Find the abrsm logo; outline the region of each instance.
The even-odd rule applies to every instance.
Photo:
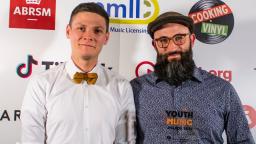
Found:
[[[35,29],[39,29],[54,30],[55,28],[55,18],[56,0],[10,0],[10,4],[9,23],[9,27],[12,28],[20,28]]]

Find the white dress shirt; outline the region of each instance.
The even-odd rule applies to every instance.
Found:
[[[135,110],[132,89],[129,82],[120,76],[98,64],[94,68],[91,72],[94,72],[98,74],[98,78],[95,85],[88,85],[86,81],[82,82],[81,84],[77,84],[72,81],[73,75],[77,72],[83,72],[77,68],[71,59],[69,61],[33,77],[29,82],[23,102],[21,110],[22,134],[22,144],[92,144],[135,143],[135,133],[134,129],[135,117]]]

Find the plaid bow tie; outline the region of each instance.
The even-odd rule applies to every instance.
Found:
[[[84,73],[76,72],[74,76],[73,77],[73,81],[78,84],[80,83],[84,80],[86,81],[88,85],[95,84],[97,79],[98,78],[97,73]]]

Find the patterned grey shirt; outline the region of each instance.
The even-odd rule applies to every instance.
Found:
[[[194,79],[186,81],[177,87],[169,85],[167,82],[159,80],[154,72],[135,79],[131,81],[134,93],[137,119],[137,132],[138,134],[137,143],[150,144],[164,144],[168,143],[177,144],[183,143],[196,144],[220,144],[224,142],[222,135],[225,129],[227,137],[227,143],[233,143],[254,144],[254,141],[249,129],[247,120],[242,107],[241,102],[235,90],[230,83],[205,71],[195,67],[193,78]]]

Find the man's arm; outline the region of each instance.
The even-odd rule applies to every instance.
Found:
[[[45,127],[46,119],[45,98],[45,86],[47,86],[41,82],[43,81],[39,79],[34,77],[35,78],[31,79],[29,83],[24,97],[22,106],[21,111],[21,130],[22,128],[21,138],[22,144],[46,144],[46,136]]]
[[[135,108],[133,94],[132,89],[129,83],[130,82],[125,82],[124,87],[121,106],[122,106],[122,112],[116,128],[116,137],[115,144],[135,144],[136,137],[135,124],[136,120],[135,113]]]
[[[227,94],[228,98],[228,105],[227,109],[228,109],[227,113],[225,117],[225,127],[227,138],[227,142],[231,144],[255,144],[248,125],[248,122],[245,115],[241,102],[237,93],[233,87],[231,87]]]

